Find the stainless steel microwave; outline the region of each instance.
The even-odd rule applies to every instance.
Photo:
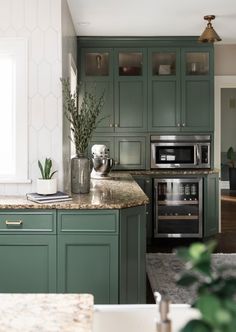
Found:
[[[194,168],[210,168],[211,162],[211,135],[162,135],[158,136],[151,136],[151,169],[162,168],[187,168],[189,169]]]

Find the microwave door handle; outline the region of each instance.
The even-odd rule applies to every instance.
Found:
[[[199,165],[200,165],[200,146],[198,143],[196,146],[196,164]]]

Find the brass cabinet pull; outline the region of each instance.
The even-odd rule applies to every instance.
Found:
[[[118,127],[120,126],[117,124],[115,124],[116,129]]]
[[[23,221],[21,220],[10,221],[6,220],[5,223],[7,225],[14,225],[18,226],[23,224]]]

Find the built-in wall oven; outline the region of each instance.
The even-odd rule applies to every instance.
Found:
[[[158,178],[154,179],[154,237],[158,238],[163,237],[194,237],[198,238],[202,236],[202,178],[198,177],[193,178]]]
[[[211,135],[161,135],[159,136],[151,136],[151,169],[162,168],[184,168],[188,169],[195,168],[211,168]]]

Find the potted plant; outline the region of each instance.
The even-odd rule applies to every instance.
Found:
[[[211,241],[205,244],[201,243],[194,243],[188,248],[179,248],[177,251],[177,256],[181,258],[185,263],[185,270],[179,278],[177,284],[187,287],[194,285],[196,286],[197,297],[192,306],[198,310],[200,315],[199,319],[194,319],[190,321],[182,328],[180,332],[233,332],[236,328],[236,304],[235,300],[236,290],[236,277],[230,275],[230,273],[234,267],[231,265],[218,266],[212,267],[211,256],[216,246],[216,241]]]
[[[70,84],[68,79],[61,79],[62,84],[64,112],[65,116],[70,123],[72,136],[70,136],[71,141],[74,142],[76,154],[71,160],[71,189],[72,193],[88,193],[90,189],[90,161],[85,155],[86,150],[93,133],[98,123],[98,117],[101,112],[104,102],[104,93],[99,97],[98,97],[90,92],[84,92],[81,102],[80,103],[79,97],[80,93],[78,87],[76,93],[72,94],[70,90]]]
[[[52,165],[52,161],[50,158],[46,158],[43,166],[39,160],[38,159],[38,164],[41,174],[42,177],[38,179],[37,180],[37,190],[36,190],[38,194],[46,195],[55,194],[57,191],[57,180],[56,178],[52,178],[53,176],[57,171],[55,171],[51,172]]]
[[[227,152],[227,156],[229,168],[229,178],[230,190],[236,190],[236,175],[235,158],[235,153],[233,147],[230,147]]]

